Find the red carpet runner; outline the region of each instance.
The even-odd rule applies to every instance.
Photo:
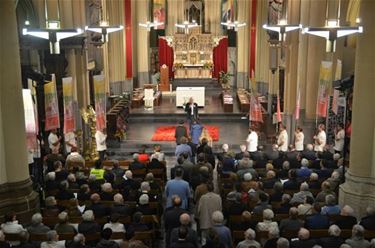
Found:
[[[151,139],[153,141],[175,141],[175,132],[176,126],[162,126],[158,128],[157,128],[154,133]],[[218,126],[204,125],[205,129],[206,127],[213,141],[218,141],[219,139],[219,130]]]

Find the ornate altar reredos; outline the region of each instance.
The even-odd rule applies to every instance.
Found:
[[[213,48],[218,45],[218,43],[221,37],[210,35],[212,34],[202,34],[200,26],[195,28],[190,28],[188,34],[183,34],[177,33],[174,35],[165,37],[168,42],[174,51],[174,67],[173,69],[175,78],[212,78],[213,62]]]

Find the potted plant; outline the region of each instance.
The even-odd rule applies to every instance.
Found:
[[[233,75],[229,73],[222,71],[220,71],[219,74],[219,83],[223,86],[221,87],[225,90],[227,90],[231,89],[230,81],[230,77],[234,76]]]

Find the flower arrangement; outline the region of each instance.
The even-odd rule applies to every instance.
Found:
[[[183,63],[174,63],[173,67],[175,68],[173,69],[182,69],[184,67]]]
[[[213,68],[213,64],[210,60],[209,62],[205,62],[203,65],[203,69],[208,69],[212,70]]]

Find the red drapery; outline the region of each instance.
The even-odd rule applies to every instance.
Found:
[[[131,0],[125,0],[124,4],[125,12],[125,33],[124,31],[125,37],[126,57],[126,78],[128,79],[132,78],[132,69],[133,65],[132,60],[132,31],[131,6]]]
[[[169,72],[169,78],[173,78],[173,71],[172,71],[174,59],[173,48],[169,46],[168,45],[167,41],[163,38],[159,38],[159,51],[158,49],[159,57],[159,64],[160,66],[164,65],[164,64],[168,66]]]
[[[250,49],[249,74],[251,77],[255,77],[255,67],[256,49],[256,28],[257,22],[256,24],[257,13],[256,8],[257,10],[257,0],[252,0],[251,5],[251,19],[250,38]]]
[[[218,46],[216,46],[213,50],[213,59],[214,67],[213,74],[213,78],[219,78],[219,73],[222,71],[227,72],[227,55],[228,43],[228,39],[227,37],[220,39]]]

